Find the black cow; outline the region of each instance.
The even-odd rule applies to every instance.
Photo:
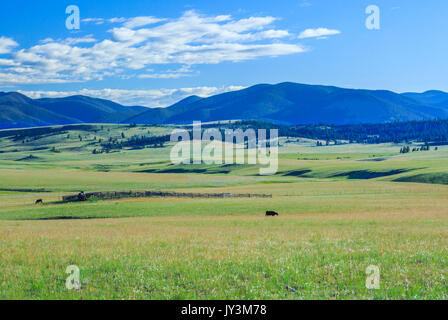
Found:
[[[41,199],[39,199],[35,201],[35,204],[43,204],[43,200]]]
[[[266,216],[278,216],[279,214],[277,212],[273,211],[266,211]]]

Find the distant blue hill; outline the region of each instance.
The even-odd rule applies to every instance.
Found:
[[[85,96],[75,96],[60,98],[31,99],[22,94],[15,92],[4,93],[0,91],[0,129],[11,128],[40,126],[96,122],[99,123],[119,123],[132,116],[148,109],[144,107],[126,107],[108,100],[93,98]]]
[[[402,95],[410,98],[425,104],[436,107],[447,109],[448,107],[448,93],[441,91],[434,90],[430,90],[422,93],[403,93]]]
[[[402,121],[441,119],[448,119],[448,93],[440,91],[429,91],[422,93],[410,93],[398,94],[391,91],[381,90],[346,89],[332,86],[310,85],[287,82],[273,85],[261,84],[241,90],[221,94],[205,98],[190,96],[166,108],[126,107],[111,101],[83,96],[76,96],[61,98],[31,99],[19,93],[0,93],[0,128],[7,128],[52,125],[74,123],[94,123],[183,124],[190,123],[195,120],[208,121],[242,119],[260,120],[284,124],[308,124],[323,123],[334,124],[379,123]]]
[[[190,97],[170,107],[163,109],[153,109],[135,116],[127,120],[139,123],[190,123],[194,120],[210,121],[234,119],[248,119],[261,120],[289,124],[304,124],[321,123],[338,124],[361,123],[378,123],[399,121],[424,120],[439,118],[448,118],[448,103],[432,104],[423,102],[416,93],[414,98],[404,94],[402,95],[387,90],[359,90],[317,85],[307,85],[295,83],[281,83],[276,85],[262,84],[253,86],[242,90],[225,93],[206,98]]]

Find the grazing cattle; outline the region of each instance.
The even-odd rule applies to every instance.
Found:
[[[39,199],[35,201],[35,204],[43,204],[43,200],[41,199]]]
[[[277,212],[273,211],[266,211],[266,216],[278,216],[279,214]]]

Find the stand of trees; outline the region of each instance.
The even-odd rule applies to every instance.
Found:
[[[365,143],[370,144],[391,142],[398,143],[411,141],[424,142],[431,142],[430,145],[437,145],[448,144],[448,120],[431,120],[429,121],[421,121],[399,122],[376,124],[349,124],[345,125],[323,124],[313,124],[286,126],[264,122],[252,121],[243,121],[225,125],[230,128],[250,128],[279,129],[279,136],[298,137],[328,141],[346,140],[352,143]],[[220,125],[221,129],[224,126]]]
[[[143,136],[133,136],[126,140],[120,141],[117,139],[111,139],[107,142],[101,143],[101,145],[105,150],[120,149],[127,147],[135,148],[154,147],[163,147],[166,142],[170,141],[170,135],[165,135],[163,136],[153,136],[149,137]]]

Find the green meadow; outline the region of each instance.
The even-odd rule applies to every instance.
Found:
[[[36,135],[23,130],[13,134],[0,134],[0,298],[9,299],[448,299],[448,145],[400,155],[401,144],[343,144],[317,147],[314,140],[281,137],[280,141],[278,173],[271,176],[259,176],[259,165],[174,165],[168,160],[172,144],[143,148],[126,148],[99,153],[101,140],[125,140],[137,135],[167,135],[173,127],[114,125],[99,124]],[[204,193],[271,193],[273,198],[140,198],[108,200],[91,199],[85,202],[62,203],[62,196],[81,192],[97,191],[155,190]],[[65,285],[68,265],[79,266],[81,289],[69,291]],[[380,289],[366,289],[366,268],[371,265],[379,266]],[[265,210],[277,210],[279,217],[265,217]],[[43,199],[43,205],[35,204],[36,199]]]

